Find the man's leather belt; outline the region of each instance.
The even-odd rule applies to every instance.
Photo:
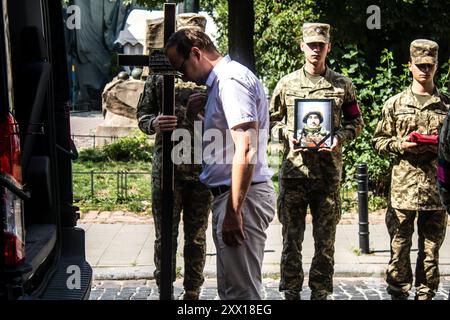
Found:
[[[210,190],[214,197],[216,197],[224,193],[229,191],[231,187],[227,185],[221,185],[214,187],[210,188]],[[268,181],[263,181],[259,182],[255,182],[251,183],[251,185],[255,185],[263,183],[265,183]]]

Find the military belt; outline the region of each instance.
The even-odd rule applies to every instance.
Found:
[[[231,187],[227,185],[220,185],[218,186],[209,188],[214,197],[216,197],[224,193],[229,191]],[[262,181],[260,182],[252,182],[251,185],[256,185],[268,182],[266,181]]]

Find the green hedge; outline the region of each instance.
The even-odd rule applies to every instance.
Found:
[[[117,140],[100,148],[91,148],[80,151],[79,156],[79,161],[83,162],[90,161],[94,162],[115,161],[143,161],[148,162],[152,160],[153,147],[148,140],[148,136],[141,132],[136,131],[132,136],[120,138]]]

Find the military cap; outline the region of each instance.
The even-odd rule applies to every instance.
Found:
[[[302,28],[303,42],[306,43],[316,42],[329,43],[330,41],[330,26],[329,24],[321,23],[304,23]]]
[[[410,53],[411,59],[414,64],[437,64],[438,60],[438,53],[439,47],[437,43],[433,41],[424,39],[418,39],[411,42],[410,48]]]
[[[309,116],[314,114],[318,116],[321,124],[323,121],[323,116],[322,112],[314,110],[315,111],[311,111],[307,113],[306,113],[303,119],[303,123],[307,123],[307,120]]]

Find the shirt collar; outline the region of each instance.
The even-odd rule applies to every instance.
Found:
[[[226,68],[226,65],[231,61],[231,57],[228,55],[227,55],[221,59],[211,71],[206,81],[206,85],[209,89],[210,88],[213,86],[216,79],[219,73]]]
[[[430,99],[421,107],[423,108],[429,105],[434,103],[438,103],[442,101],[441,96],[441,94],[436,84],[433,92],[430,96]],[[412,90],[412,85],[411,83],[407,90],[409,94],[408,93],[408,98],[411,99],[407,103],[414,105],[415,100],[417,103],[418,101],[418,100],[415,96],[414,92]]]
[[[327,65],[325,73],[319,81],[315,84],[310,80],[307,78],[306,73],[305,64],[300,70],[300,83],[304,84],[308,84],[308,86],[302,86],[306,88],[319,89],[326,89],[332,87],[331,80],[332,77],[331,70]]]

